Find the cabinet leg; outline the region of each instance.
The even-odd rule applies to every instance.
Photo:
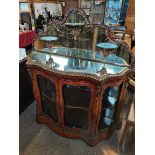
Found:
[[[39,120],[38,116],[36,116],[36,123],[41,124],[42,124]]]
[[[123,133],[120,140],[119,145],[122,145],[127,132],[129,126],[128,122],[126,122],[123,132]]]
[[[131,133],[131,142],[134,141],[135,137],[134,139],[135,135],[135,128],[133,126]]]

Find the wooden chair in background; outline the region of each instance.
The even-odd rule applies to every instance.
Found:
[[[121,137],[120,140],[119,144],[122,145],[124,141],[126,135],[129,128],[130,127],[132,127],[131,135],[132,137],[134,136],[135,128],[135,77],[134,77],[130,78],[130,79],[128,83],[128,87],[133,93],[133,97],[131,105],[128,113],[127,118],[123,132]],[[135,56],[135,47],[133,47],[131,51]]]
[[[130,108],[129,112],[128,113],[127,119],[125,125],[122,136],[121,137],[119,144],[122,145],[126,136],[127,132],[130,126],[131,128],[132,126],[131,136],[134,137],[135,127],[135,96],[134,94],[133,98]]]
[[[42,41],[38,39],[34,42],[34,45],[35,49],[41,49],[45,47],[45,43]]]
[[[130,79],[128,83],[129,85],[128,84],[129,89],[133,92],[133,96],[131,105],[128,113],[127,118],[124,129],[123,130],[122,136],[121,136],[120,140],[119,145],[122,145],[126,136],[127,132],[130,126],[131,128],[132,126],[131,137],[134,137],[135,133],[134,135],[135,131],[135,79],[134,77]]]
[[[125,26],[127,27],[126,32],[131,35],[132,35],[133,31],[134,33],[135,25],[135,17],[134,16],[132,17],[127,17],[125,21]]]

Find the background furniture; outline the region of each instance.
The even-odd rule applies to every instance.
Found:
[[[126,17],[125,24],[126,27],[127,25],[127,29],[126,32],[131,35],[132,35],[133,31],[134,33],[135,25],[135,17]]]
[[[135,32],[133,32],[132,34],[132,38],[131,36],[132,40],[131,43],[131,47],[134,48],[135,46]]]
[[[134,33],[135,25],[135,0],[129,0],[128,8],[126,17],[125,22],[126,27],[127,25],[127,33],[131,35],[132,35],[133,31]]]
[[[135,118],[134,114],[135,112],[134,113],[135,109],[135,96],[133,96],[133,98],[130,108],[127,118],[123,132],[119,143],[121,146],[123,144],[125,137],[130,126],[131,127],[132,127],[131,135],[133,138],[135,131]]]
[[[127,132],[130,126],[131,128],[132,126],[131,137],[132,138],[133,138],[135,134],[135,74],[134,76],[135,72],[131,77],[128,82],[128,87],[133,93],[133,97],[130,108],[128,113],[127,118],[123,132],[121,137],[120,140],[119,144],[122,145],[125,139]],[[135,57],[135,47],[133,47],[131,51]]]
[[[21,48],[23,49],[19,49],[19,59],[20,57],[19,62],[19,111],[20,113],[28,107],[32,102],[34,98],[33,95],[32,84],[30,76],[27,69],[26,62],[27,61],[26,58],[26,53],[25,49]]]
[[[111,30],[112,28],[114,33],[114,38],[118,40],[123,40],[125,38],[126,28],[125,26],[111,26]]]
[[[19,47],[22,48],[32,44],[36,36],[36,35],[35,31],[31,30],[27,31],[25,31],[19,32]]]

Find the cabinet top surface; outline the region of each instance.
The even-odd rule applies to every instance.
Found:
[[[127,62],[121,58],[113,54],[111,54],[107,57],[103,57],[105,56],[100,52],[95,52],[91,50],[80,49],[72,48],[53,48],[47,49],[49,48],[44,48],[39,51],[33,51],[30,57],[29,63],[32,63],[36,65],[40,65],[44,68],[50,70],[55,70],[68,73],[76,73],[89,74],[97,76],[101,76],[103,74],[111,74],[115,75],[116,74],[121,73],[126,70],[128,70],[129,66]]]

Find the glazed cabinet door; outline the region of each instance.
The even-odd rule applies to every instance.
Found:
[[[63,116],[64,126],[68,128],[77,129],[87,130],[89,126],[89,110],[91,102],[91,89],[89,86],[76,84],[75,82],[74,84],[68,83],[63,83],[61,89],[62,87],[62,96],[63,112]]]
[[[107,128],[112,125],[115,120],[115,116],[117,105],[119,101],[119,98],[121,93],[122,87],[122,82],[121,84],[113,86],[111,86],[107,87],[103,93],[102,94],[102,99],[101,114],[100,116],[98,129],[101,130]]]
[[[56,100],[56,88],[55,83],[51,81],[51,80],[47,78],[42,76],[43,75],[37,75],[37,81],[39,88],[41,101],[41,105],[43,113],[50,117],[51,118],[56,122],[58,122],[59,118],[58,120],[58,114]]]

